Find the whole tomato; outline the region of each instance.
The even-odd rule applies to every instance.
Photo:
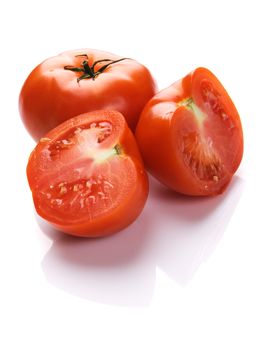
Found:
[[[37,140],[57,125],[74,116],[91,111],[100,109],[117,110],[123,114],[130,128],[134,130],[141,112],[145,104],[156,92],[156,84],[148,69],[143,65],[132,59],[120,57],[110,53],[91,49],[76,50],[64,52],[41,63],[30,73],[22,88],[19,99],[19,108],[22,119],[28,131],[35,140]]]

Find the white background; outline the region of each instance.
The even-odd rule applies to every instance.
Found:
[[[80,349],[181,349],[185,350],[268,349],[268,250],[267,129],[268,125],[267,104],[267,39],[268,27],[266,1],[170,1],[122,1],[116,0],[90,1],[10,1],[1,3],[0,16],[1,50],[0,59],[1,141],[0,150],[1,154],[0,299],[0,348],[4,350],[16,349]],[[136,59],[150,68],[161,90],[198,66],[204,66],[212,70],[222,82],[232,97],[241,115],[245,137],[245,151],[243,161],[231,185],[225,194],[215,198],[201,199],[186,198],[170,193],[152,180],[148,203],[140,218],[129,228],[109,238],[98,240],[80,240],[57,234],[36,217],[25,173],[27,160],[34,143],[23,127],[18,111],[18,95],[23,82],[32,69],[44,59],[66,50],[86,47],[97,48]]]

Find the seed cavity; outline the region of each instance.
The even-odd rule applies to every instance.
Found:
[[[212,140],[201,135],[196,132],[192,132],[187,134],[183,138],[183,145],[182,150],[184,162],[186,165],[190,167],[193,172],[200,180],[207,181],[212,181],[217,182],[220,180],[220,176],[222,169],[221,163],[220,159],[214,149]]]
[[[104,176],[102,174],[98,174],[86,179],[80,179],[79,182],[71,183],[65,182],[67,181],[62,181],[54,185],[50,185],[47,191],[42,193],[43,194],[53,207],[61,208],[61,210],[70,210],[74,206],[77,208],[85,210],[91,215],[93,206],[100,205],[104,208],[108,205],[111,197],[111,192],[114,188],[113,183]]]
[[[222,97],[221,94],[216,91],[213,86],[211,82],[205,80],[201,82],[201,94],[204,102],[206,106],[206,108],[219,117],[226,126],[231,133],[235,127],[232,117],[226,113],[226,109],[222,101]]]

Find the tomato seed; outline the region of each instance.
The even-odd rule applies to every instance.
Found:
[[[74,132],[74,134],[77,134],[81,132],[83,130],[81,128],[77,128]]]
[[[39,142],[44,143],[44,142],[48,142],[52,139],[48,138],[44,137],[45,138],[41,138],[39,141]]]
[[[51,204],[55,205],[53,204],[55,204],[59,206],[62,204],[62,200],[60,199],[52,199],[51,202]]]
[[[78,185],[77,184],[73,186],[73,191],[76,192],[78,191]]]
[[[101,198],[102,199],[107,199],[107,197],[104,193],[104,192],[99,191],[98,194]]]
[[[92,184],[90,180],[89,179],[86,183],[86,188],[87,186],[90,190],[92,186]]]
[[[105,180],[103,183],[109,187],[111,188],[115,188],[114,187],[109,181]]]
[[[97,203],[96,202],[96,200],[95,196],[91,195],[92,196],[87,197],[92,200],[93,204]]]
[[[67,192],[67,188],[64,186],[63,185],[60,189],[60,194],[65,194]]]

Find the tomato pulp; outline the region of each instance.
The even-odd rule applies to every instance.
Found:
[[[145,104],[156,92],[155,81],[146,67],[132,59],[120,57],[110,53],[89,49],[80,49],[66,52],[46,60],[40,64],[30,73],[21,90],[19,101],[19,108],[23,123],[32,137],[36,140],[64,121],[80,114],[100,109],[117,110],[124,115],[130,128],[134,130],[141,112]]]
[[[241,161],[243,153],[243,134],[239,115],[230,97],[220,82],[208,69],[198,68],[185,77],[155,95],[145,106],[136,129],[136,136],[145,164],[150,172],[163,183],[175,191],[190,195],[198,195],[202,196],[219,194],[224,191],[238,167]]]
[[[111,234],[125,227],[134,221],[141,212],[143,208],[148,195],[148,180],[133,134],[129,129],[121,113],[113,111],[96,111],[72,118],[55,128],[42,138],[33,151],[30,156],[27,168],[27,175],[37,213],[59,230],[76,236],[95,237]]]

